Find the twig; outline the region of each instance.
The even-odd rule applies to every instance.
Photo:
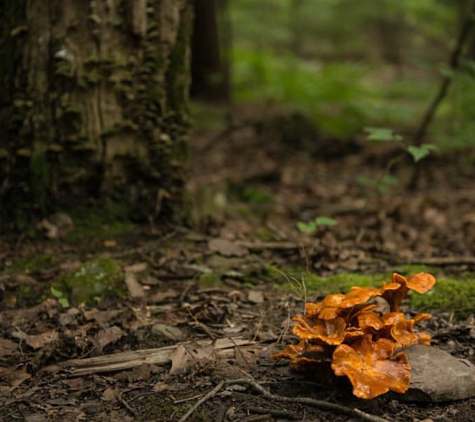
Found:
[[[282,231],[278,228],[272,223],[267,221],[266,226],[268,228],[277,235],[280,239],[281,240],[288,240],[288,238],[287,234]]]
[[[197,409],[200,406],[208,400],[216,396],[221,389],[224,385],[226,381],[221,381],[216,387],[200,399],[179,421],[180,422],[185,422]]]
[[[136,415],[136,412],[122,396],[122,394],[120,394],[116,396],[117,401],[120,403],[134,416]]]
[[[188,307],[188,309],[190,316],[195,320],[193,321],[188,323],[189,326],[193,326],[200,329],[206,334],[207,334],[211,341],[217,340],[216,339],[216,337],[206,325],[200,321],[196,319],[197,318],[193,315],[192,315]]]
[[[279,418],[296,419],[297,417],[295,413],[283,410],[277,409],[271,409],[267,408],[255,407],[250,406],[247,409],[249,413],[258,414],[268,414]]]
[[[244,384],[249,386],[267,398],[276,401],[298,403],[310,405],[318,408],[324,410],[336,411],[349,416],[358,417],[365,421],[374,422],[389,422],[388,420],[364,412],[355,408],[350,408],[326,401],[303,397],[289,397],[272,394],[255,381],[251,379],[237,379],[226,381],[226,384],[230,385],[235,384]]]
[[[289,397],[272,394],[259,384],[252,379],[235,379],[233,380],[221,381],[216,387],[200,399],[178,422],[185,422],[197,409],[200,406],[208,400],[216,396],[224,385],[245,384],[261,394],[268,399],[275,401],[297,403],[309,405],[324,410],[335,411],[350,416],[357,417],[365,421],[372,422],[390,422],[383,418],[373,415],[367,413],[355,408],[350,408],[326,401],[303,397]]]
[[[183,403],[189,401],[190,401],[203,397],[203,394],[197,394],[199,395],[194,395],[196,396],[185,398],[176,400],[172,403],[176,405],[177,404]]]

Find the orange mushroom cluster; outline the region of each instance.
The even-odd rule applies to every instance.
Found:
[[[419,293],[424,293],[431,289],[435,283],[435,279],[431,274],[420,273],[407,278],[395,273],[391,281],[380,288],[362,287],[353,287],[348,294],[331,294],[319,303],[306,302],[305,317],[298,315],[293,318],[297,323],[293,328],[293,332],[300,340],[299,344],[289,346],[270,357],[290,359],[292,367],[297,370],[307,370],[320,365],[330,364],[335,375],[348,377],[353,386],[353,394],[360,398],[370,399],[390,391],[402,393],[409,388],[411,376],[411,368],[406,355],[401,351],[411,345],[417,343],[430,346],[430,335],[422,332],[414,332],[414,325],[422,320],[430,318],[429,314],[419,314],[409,320],[400,310],[401,302],[411,289]],[[388,312],[380,312],[384,306]]]

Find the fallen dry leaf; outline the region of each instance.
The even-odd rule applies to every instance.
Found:
[[[153,386],[152,391],[155,391],[153,392],[158,393],[171,390],[173,386],[173,384],[168,384],[164,382],[160,381]]]
[[[26,369],[20,370],[13,370],[8,368],[0,367],[0,381],[4,382],[12,387],[17,387],[25,381],[32,376],[26,372]]]
[[[111,388],[113,387],[109,387],[103,392],[102,396],[102,400],[106,401],[106,402],[115,400],[117,397],[119,393],[117,387]]]
[[[148,304],[149,303],[158,303],[162,302],[179,297],[180,293],[176,290],[170,288],[164,291],[159,291],[147,299]]]
[[[130,295],[134,298],[142,298],[146,295],[145,294],[143,287],[138,281],[134,272],[126,271],[125,274],[125,282],[129,291]]]
[[[0,339],[0,357],[8,356],[8,355],[12,354],[18,350],[18,345],[17,343],[7,339]]]
[[[151,334],[153,335],[165,337],[171,340],[176,341],[180,341],[184,340],[185,336],[183,332],[178,327],[170,325],[164,324],[154,324],[151,329]]]
[[[123,311],[117,309],[113,310],[101,311],[96,308],[92,308],[89,310],[82,308],[81,311],[85,319],[88,321],[95,320],[99,325],[103,326],[109,324],[111,320],[119,316]]]
[[[90,382],[85,379],[86,378],[77,377],[79,378],[68,379],[62,380],[62,383],[66,385],[68,388],[68,390],[75,391],[82,391],[91,388]]]
[[[121,380],[125,379],[129,382],[135,382],[150,379],[151,376],[159,370],[157,366],[145,363],[141,365],[136,367],[129,371],[127,371],[114,375],[113,378],[117,380]]]
[[[142,272],[148,269],[148,264],[145,262],[141,262],[139,263],[138,263],[125,267],[125,272],[129,272],[136,273]]]
[[[227,257],[231,257],[234,256],[238,257],[247,255],[249,253],[247,248],[243,247],[232,241],[225,239],[221,239],[213,239],[208,242],[208,247],[211,252],[215,252]]]
[[[215,342],[208,344],[201,344],[193,343],[185,345],[187,352],[192,356],[194,360],[209,359],[213,358],[215,355]]]
[[[114,326],[109,328],[100,330],[95,336],[95,341],[101,352],[103,348],[109,344],[113,343],[117,341],[124,336],[124,332],[120,327]]]
[[[51,330],[37,335],[28,335],[25,340],[26,344],[34,349],[39,349],[50,343],[55,341],[59,339],[59,334],[55,330]]]
[[[176,347],[176,349],[170,354],[169,358],[172,364],[172,365],[169,371],[169,375],[174,375],[183,374],[185,371],[187,366],[191,359],[191,357],[186,350],[184,346],[181,344]]]

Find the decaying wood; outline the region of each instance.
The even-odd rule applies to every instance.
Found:
[[[133,31],[136,35],[142,38],[146,37],[147,29],[147,0],[129,0],[128,4],[130,12],[131,17],[131,22]]]
[[[119,371],[134,368],[144,364],[164,365],[169,363],[171,355],[179,345],[192,347],[195,345],[202,347],[210,346],[213,342],[207,341],[186,342],[159,348],[131,351],[96,357],[83,359],[73,359],[50,366],[44,369],[44,371],[56,371],[67,370],[72,376],[79,376],[99,373]],[[224,339],[217,339],[214,345],[214,350],[218,358],[229,358],[233,356],[236,347],[255,345],[253,341],[240,338]]]
[[[172,216],[175,210],[183,210],[182,190],[186,180],[185,156],[187,148],[189,75],[193,13],[192,2],[187,0],[119,0],[97,1],[70,0],[54,1],[28,0],[4,0],[0,7],[6,18],[0,20],[0,101],[2,105],[0,125],[3,129],[0,138],[0,202],[17,204],[0,212],[0,226],[21,229],[51,210],[62,209],[62,204],[80,202],[103,203],[95,200],[101,197],[116,200],[125,214],[147,221],[160,218],[160,224]],[[164,201],[157,208],[157,197]]]

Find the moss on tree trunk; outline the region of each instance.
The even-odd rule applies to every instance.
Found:
[[[132,218],[139,220],[169,221],[183,216],[183,189],[186,176],[187,153],[189,69],[189,51],[192,17],[191,0],[51,0],[4,0],[0,5],[3,18],[0,25],[0,124],[3,129],[0,134],[0,225],[4,228],[24,228],[37,217],[80,203],[86,204],[121,203]]]

